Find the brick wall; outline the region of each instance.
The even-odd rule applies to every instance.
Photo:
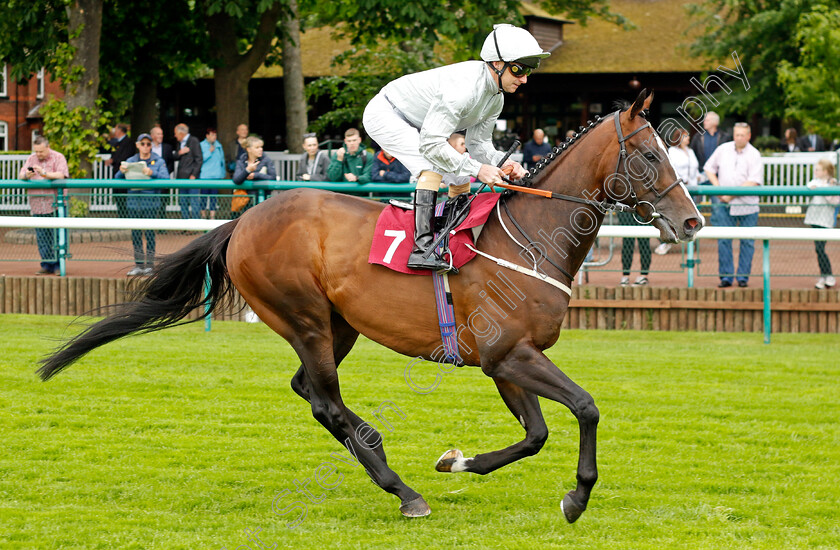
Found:
[[[10,80],[9,75],[11,71],[9,65],[0,69],[0,76],[5,75],[5,94],[0,96],[0,151],[31,150],[32,132],[42,128],[42,119],[38,107],[52,95],[56,97],[63,97],[63,92],[59,83],[52,80],[49,74],[45,74],[44,83],[43,97],[38,97],[38,79],[35,74],[29,81],[21,83]],[[0,84],[0,93],[4,88]]]

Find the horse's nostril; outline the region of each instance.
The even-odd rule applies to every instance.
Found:
[[[686,235],[693,235],[699,231],[702,226],[703,228],[703,222],[696,218],[688,218],[683,225]]]

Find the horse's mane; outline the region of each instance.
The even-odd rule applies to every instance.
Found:
[[[534,177],[535,177],[548,166],[551,162],[560,157],[561,154],[569,148],[576,142],[580,140],[591,130],[609,117],[601,117],[596,115],[594,120],[587,120],[587,126],[580,126],[573,136],[569,137],[559,146],[553,147],[551,152],[538,161],[522,178],[524,184],[529,185]]]
[[[537,162],[535,166],[530,169],[522,179],[526,185],[530,184],[533,179],[553,161],[557,158],[573,144],[583,138],[585,134],[599,124],[608,117],[595,116],[595,120],[587,120],[587,126],[580,126],[577,132],[573,136],[569,137],[559,146],[553,147],[551,152]],[[631,102],[624,99],[618,99],[613,102],[613,107],[614,111],[624,112],[632,106]]]

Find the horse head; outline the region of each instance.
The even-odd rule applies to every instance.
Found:
[[[610,199],[632,207],[637,220],[645,224],[650,223],[660,231],[660,239],[664,242],[672,243],[692,240],[703,226],[703,219],[689,195],[684,182],[678,178],[670,162],[665,144],[646,118],[646,112],[653,99],[653,93],[643,89],[632,105],[626,109],[615,113],[613,123],[618,141],[617,159],[614,170],[604,181],[603,191]]]

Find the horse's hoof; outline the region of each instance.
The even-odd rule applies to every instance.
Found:
[[[403,504],[399,507],[401,512],[405,517],[423,517],[429,515],[431,511],[429,506],[421,495],[413,500]]]
[[[585,507],[575,502],[572,496],[573,491],[566,494],[561,502],[561,509],[566,519],[569,523],[574,523],[581,515],[585,511]]]
[[[457,459],[463,459],[463,453],[459,450],[453,449],[445,452],[439,459],[436,464],[435,469],[440,472],[453,472],[452,467]]]

